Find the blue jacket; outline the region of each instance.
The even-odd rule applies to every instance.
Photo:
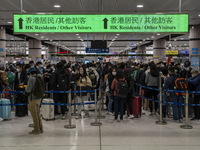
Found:
[[[196,92],[197,91],[200,91],[200,75],[199,75],[195,77],[191,77],[188,81],[190,85],[191,83],[194,87]],[[194,94],[196,95],[200,95],[200,94]]]
[[[172,75],[169,77],[167,79],[165,83],[164,88],[166,90],[174,90],[175,83],[174,85],[174,83],[176,76],[174,73],[173,75]]]

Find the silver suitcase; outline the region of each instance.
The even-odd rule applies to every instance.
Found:
[[[54,109],[54,105],[41,105],[41,111],[42,117],[43,119],[48,121],[49,120],[55,120]],[[54,100],[49,98],[46,98],[42,100],[42,103],[54,103]]]

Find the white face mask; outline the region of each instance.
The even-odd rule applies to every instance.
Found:
[[[192,77],[195,77],[197,75],[192,74]]]
[[[80,74],[83,74],[85,72],[81,71],[80,70]]]
[[[189,71],[190,68],[185,68],[186,71]]]
[[[20,69],[17,69],[17,72],[20,72]]]
[[[111,74],[115,76],[117,73],[115,72],[111,72],[113,73]]]

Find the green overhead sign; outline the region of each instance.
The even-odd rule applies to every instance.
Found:
[[[117,32],[115,33],[124,32],[182,32],[188,32],[188,14],[122,14],[108,15],[104,14],[100,15],[66,15],[46,14],[42,15],[30,14],[14,14],[14,32],[17,33],[80,33],[84,32],[93,33],[106,33]]]

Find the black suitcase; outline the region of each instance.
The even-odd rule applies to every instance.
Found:
[[[15,115],[17,117],[21,117],[28,116],[28,106],[26,105],[18,105],[20,106],[16,106]],[[15,104],[19,104],[23,103],[27,104],[28,100],[28,97],[23,94],[17,94],[16,99],[16,100]]]

